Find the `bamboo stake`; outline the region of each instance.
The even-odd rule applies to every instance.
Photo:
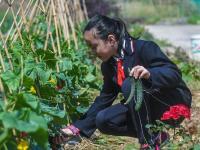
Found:
[[[7,57],[9,62],[9,64],[11,68],[12,71],[13,69],[13,67],[11,59],[12,58],[8,51],[7,45],[6,44],[3,38],[3,35],[1,31],[0,32],[0,37],[2,40],[5,51]]]
[[[56,49],[54,44],[54,40],[52,36],[52,33],[50,31],[50,37],[53,49],[55,54],[56,54]],[[60,72],[59,65],[58,67],[58,63],[56,63],[56,71],[59,72]]]
[[[78,12],[79,15],[78,15],[80,19],[79,21],[82,22],[84,19],[83,13],[81,8],[80,1],[81,0],[77,1],[76,0]]]
[[[59,4],[58,5],[59,1],[58,0],[54,3],[58,4],[55,6],[55,11],[57,15],[56,14],[57,25],[58,35],[60,38],[61,40],[63,35],[61,24],[62,26],[62,23],[60,19],[61,9],[60,11]],[[63,19],[62,20],[63,22]],[[60,42],[59,43],[60,45]]]
[[[60,6],[60,4],[58,4],[58,9],[57,7],[58,11],[58,15],[60,24],[62,28],[62,31],[64,32],[62,32],[64,36],[65,40],[67,40],[68,42],[69,36],[67,29],[68,28],[66,24],[65,26],[65,23],[68,24],[66,23],[68,22],[64,22],[64,20]]]
[[[72,19],[70,15],[69,10],[67,5],[65,5],[66,13],[67,11],[68,18],[71,28],[74,41],[75,45],[75,48],[78,49],[78,41],[76,36],[75,27],[73,23]]]
[[[45,5],[47,6],[45,7],[44,5],[45,1],[44,0],[40,0],[40,3],[41,7],[39,6],[37,6],[42,12],[45,16],[46,18],[46,22],[48,25],[48,14],[49,16],[48,12],[50,7],[50,0],[48,0],[48,1]],[[41,28],[37,28],[37,25],[36,28],[33,30],[35,30],[37,34],[42,34],[46,31],[41,30]],[[38,12],[34,15],[36,16],[41,14],[41,12],[40,11],[36,11]],[[36,24],[38,21],[37,19]]]
[[[4,16],[1,21],[0,26],[1,27],[9,11],[9,7],[6,11],[6,14],[5,12]]]
[[[8,7],[1,21],[0,26],[1,27],[8,13],[10,8]],[[12,4],[14,1],[14,0],[10,3]]]
[[[47,33],[45,43],[44,50],[48,49],[47,48],[47,45],[48,43],[50,30],[51,24],[52,12],[50,8],[50,12],[48,24]]]
[[[39,1],[40,0],[38,0],[35,2],[35,6],[34,4],[32,11],[30,13],[29,26],[32,24],[33,18],[35,16],[35,12],[38,10],[38,6],[37,8]]]
[[[58,28],[57,23],[58,25],[57,18],[57,17],[54,4],[52,0],[52,8],[53,12],[54,22],[56,33],[57,47],[58,47],[57,51],[58,49],[58,53],[59,57],[63,57],[61,55],[60,45],[60,42],[58,32]]]
[[[51,31],[49,34],[51,41],[53,50],[55,54],[57,53],[56,48],[55,46],[53,37]]]
[[[68,22],[69,22],[66,15],[65,6],[66,2],[65,4],[62,0],[60,0],[60,10],[62,10],[60,14],[60,21],[62,22],[63,28],[62,27],[64,34],[65,35],[67,36],[64,36],[66,41],[67,41],[69,49],[71,46],[70,40],[69,29]]]
[[[40,3],[42,7],[44,14],[46,11],[46,10],[43,4],[45,2],[42,0],[40,0]]]
[[[59,12],[58,15],[59,13],[60,27],[60,32],[62,29],[64,37],[67,42],[70,48],[70,42],[69,31],[68,27],[69,29],[68,24],[68,22],[65,14],[64,5],[62,1],[63,0],[58,0],[58,8]]]
[[[50,8],[50,4],[51,2],[52,1],[48,0],[46,10],[46,12],[48,12]]]
[[[16,31],[16,30],[15,28],[12,35],[10,35],[12,30],[13,30],[14,24],[13,22],[12,25],[7,34],[7,36],[5,42],[7,42],[8,38],[14,36]],[[25,9],[26,12],[28,7],[29,7],[29,3]],[[22,22],[22,19],[20,19],[20,22],[19,20],[18,25]],[[19,9],[17,13],[16,15],[18,15],[19,11]]]
[[[1,21],[0,26],[1,27],[9,11],[9,7],[6,11],[6,12],[4,16]]]
[[[0,62],[4,73],[6,69],[5,70],[5,66],[1,52],[0,50]]]
[[[26,17],[25,13],[23,9],[22,0],[21,1],[20,6],[21,12],[21,16],[23,17],[21,17],[26,29],[27,32],[28,30],[28,29]],[[21,28],[20,29],[21,31]]]
[[[81,0],[83,1],[83,10],[86,20],[88,20],[88,16],[86,4],[85,0]]]
[[[44,0],[40,0],[40,5],[43,5],[40,7],[42,7],[41,9],[38,5],[38,9],[39,7],[40,9],[45,16],[46,18],[46,22],[48,25],[48,17],[49,13],[48,13],[50,6],[50,0],[48,0],[47,5],[46,3],[46,8],[43,3],[45,3]],[[37,34],[44,34],[45,30],[44,32],[41,28],[37,28],[37,25],[36,28],[33,30],[35,30]],[[35,14],[35,16],[39,15],[42,13],[38,11],[36,12],[39,14]],[[38,21],[39,20],[35,21],[38,22]]]
[[[12,13],[15,25],[15,26],[17,30],[17,32],[23,45],[24,45],[24,44],[20,30],[17,23],[16,18],[14,14],[14,12],[12,6],[10,8]]]
[[[13,41],[11,42],[15,41],[16,38],[13,38],[18,35],[15,33],[17,29],[15,28],[13,32],[13,34],[11,34],[11,30],[12,32],[14,25],[14,21],[9,31],[8,32],[5,42],[7,42],[8,38],[11,37],[9,38]],[[18,23],[18,25],[21,31],[22,24],[23,26],[22,18],[21,18]],[[29,2],[27,6],[25,9],[26,13],[25,11],[26,16],[28,12],[28,6],[29,8],[30,4]],[[18,9],[17,16],[19,12],[19,11]],[[30,1],[30,2],[34,2],[32,1],[34,0]]]
[[[3,99],[5,103],[6,106],[8,104],[5,92],[1,78],[0,79],[0,92],[2,95]],[[0,72],[1,74],[1,70]]]

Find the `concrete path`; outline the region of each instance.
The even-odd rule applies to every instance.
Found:
[[[200,25],[149,25],[144,27],[149,30],[156,38],[160,39],[164,39],[168,41],[174,45],[175,46],[180,47],[187,51],[190,50],[191,50],[191,42],[190,38],[195,34],[200,34]]]

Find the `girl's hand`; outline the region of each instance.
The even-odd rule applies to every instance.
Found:
[[[136,65],[138,66],[133,67],[129,74],[129,75],[135,77],[133,78],[138,79],[138,78],[141,79],[139,78],[149,79],[150,75],[150,73],[147,69],[142,66]]]

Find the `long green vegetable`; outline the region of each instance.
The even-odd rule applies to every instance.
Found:
[[[126,104],[130,103],[130,101],[134,98],[136,103],[135,108],[135,109],[137,112],[140,108],[142,104],[143,96],[143,90],[142,83],[140,79],[134,79],[133,77],[129,77],[129,78],[131,85],[131,91],[126,103]]]

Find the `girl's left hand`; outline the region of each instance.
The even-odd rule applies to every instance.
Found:
[[[142,66],[136,65],[138,66],[133,67],[129,74],[129,75],[135,77],[133,78],[138,79],[138,78],[141,79],[139,78],[149,79],[150,75],[150,73],[147,69]]]

